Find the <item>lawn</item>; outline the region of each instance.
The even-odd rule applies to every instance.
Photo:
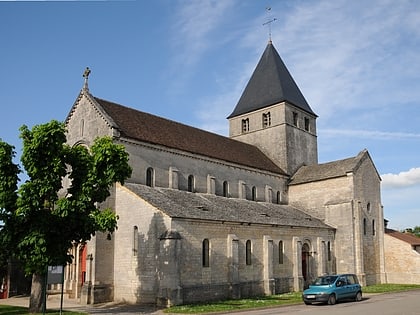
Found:
[[[27,307],[12,306],[6,305],[0,305],[0,314],[3,315],[21,315],[30,314],[28,311]],[[67,311],[62,311],[62,315],[86,315],[87,313]],[[49,315],[59,315],[61,311],[57,310],[47,310],[45,313]],[[43,313],[39,313],[36,315],[40,315]]]

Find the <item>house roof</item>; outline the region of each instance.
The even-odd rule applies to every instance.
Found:
[[[408,233],[404,233],[391,229],[386,228],[385,231],[386,234],[392,237],[396,238],[409,244],[412,246],[420,246],[420,237],[418,237],[412,234]]]
[[[310,107],[285,65],[278,53],[270,40],[247,85],[234,110],[228,118],[238,116],[256,110],[261,109],[280,102],[286,101],[307,112],[316,116]]]
[[[286,175],[286,173],[256,147],[242,142],[173,121],[108,101],[96,97],[92,97],[96,102],[105,112],[117,127],[123,137],[127,138],[180,150],[220,160],[282,175]]]
[[[208,194],[195,193],[173,189],[154,187],[149,187],[144,185],[131,183],[125,183],[123,186],[172,218],[178,218],[217,221],[232,222],[247,224],[260,224],[301,227],[321,228],[334,229],[321,221],[291,206],[245,200],[244,199],[230,198]]]
[[[307,166],[303,166],[299,168],[295,174],[291,177],[290,185],[293,185],[317,181],[345,176],[347,176],[348,173],[353,172],[357,169],[361,162],[368,154],[367,149],[361,151],[357,156],[340,160],[330,162],[321,164],[316,164]]]

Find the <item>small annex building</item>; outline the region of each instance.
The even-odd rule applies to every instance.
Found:
[[[270,40],[236,107],[229,116],[229,137],[218,135],[96,97],[88,90],[88,77],[66,119],[69,144],[90,146],[96,137],[106,135],[123,145],[129,153],[133,174],[125,185],[115,185],[105,206],[113,208],[119,217],[118,228],[110,240],[99,232],[89,243],[76,245],[72,250],[75,260],[66,268],[65,288],[69,295],[85,303],[120,301],[131,303],[154,303],[166,306],[200,301],[245,297],[303,290],[316,276],[327,273],[355,273],[364,285],[384,282],[384,222],[380,188],[380,178],[367,149],[347,159],[318,164],[316,115],[305,99]]]
[[[386,269],[387,283],[418,284],[420,284],[420,238],[409,233],[403,233],[386,227],[384,240],[385,242],[385,249]]]

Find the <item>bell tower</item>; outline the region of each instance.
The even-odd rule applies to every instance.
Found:
[[[311,109],[270,40],[249,81],[233,112],[229,116],[229,136],[234,139],[255,145],[287,173],[291,175],[302,165],[318,164],[317,150],[316,115]]]

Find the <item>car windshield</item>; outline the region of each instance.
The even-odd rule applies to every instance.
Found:
[[[324,277],[319,277],[315,279],[315,281],[311,284],[314,285],[329,285],[333,283],[337,278],[337,276],[322,276]]]

